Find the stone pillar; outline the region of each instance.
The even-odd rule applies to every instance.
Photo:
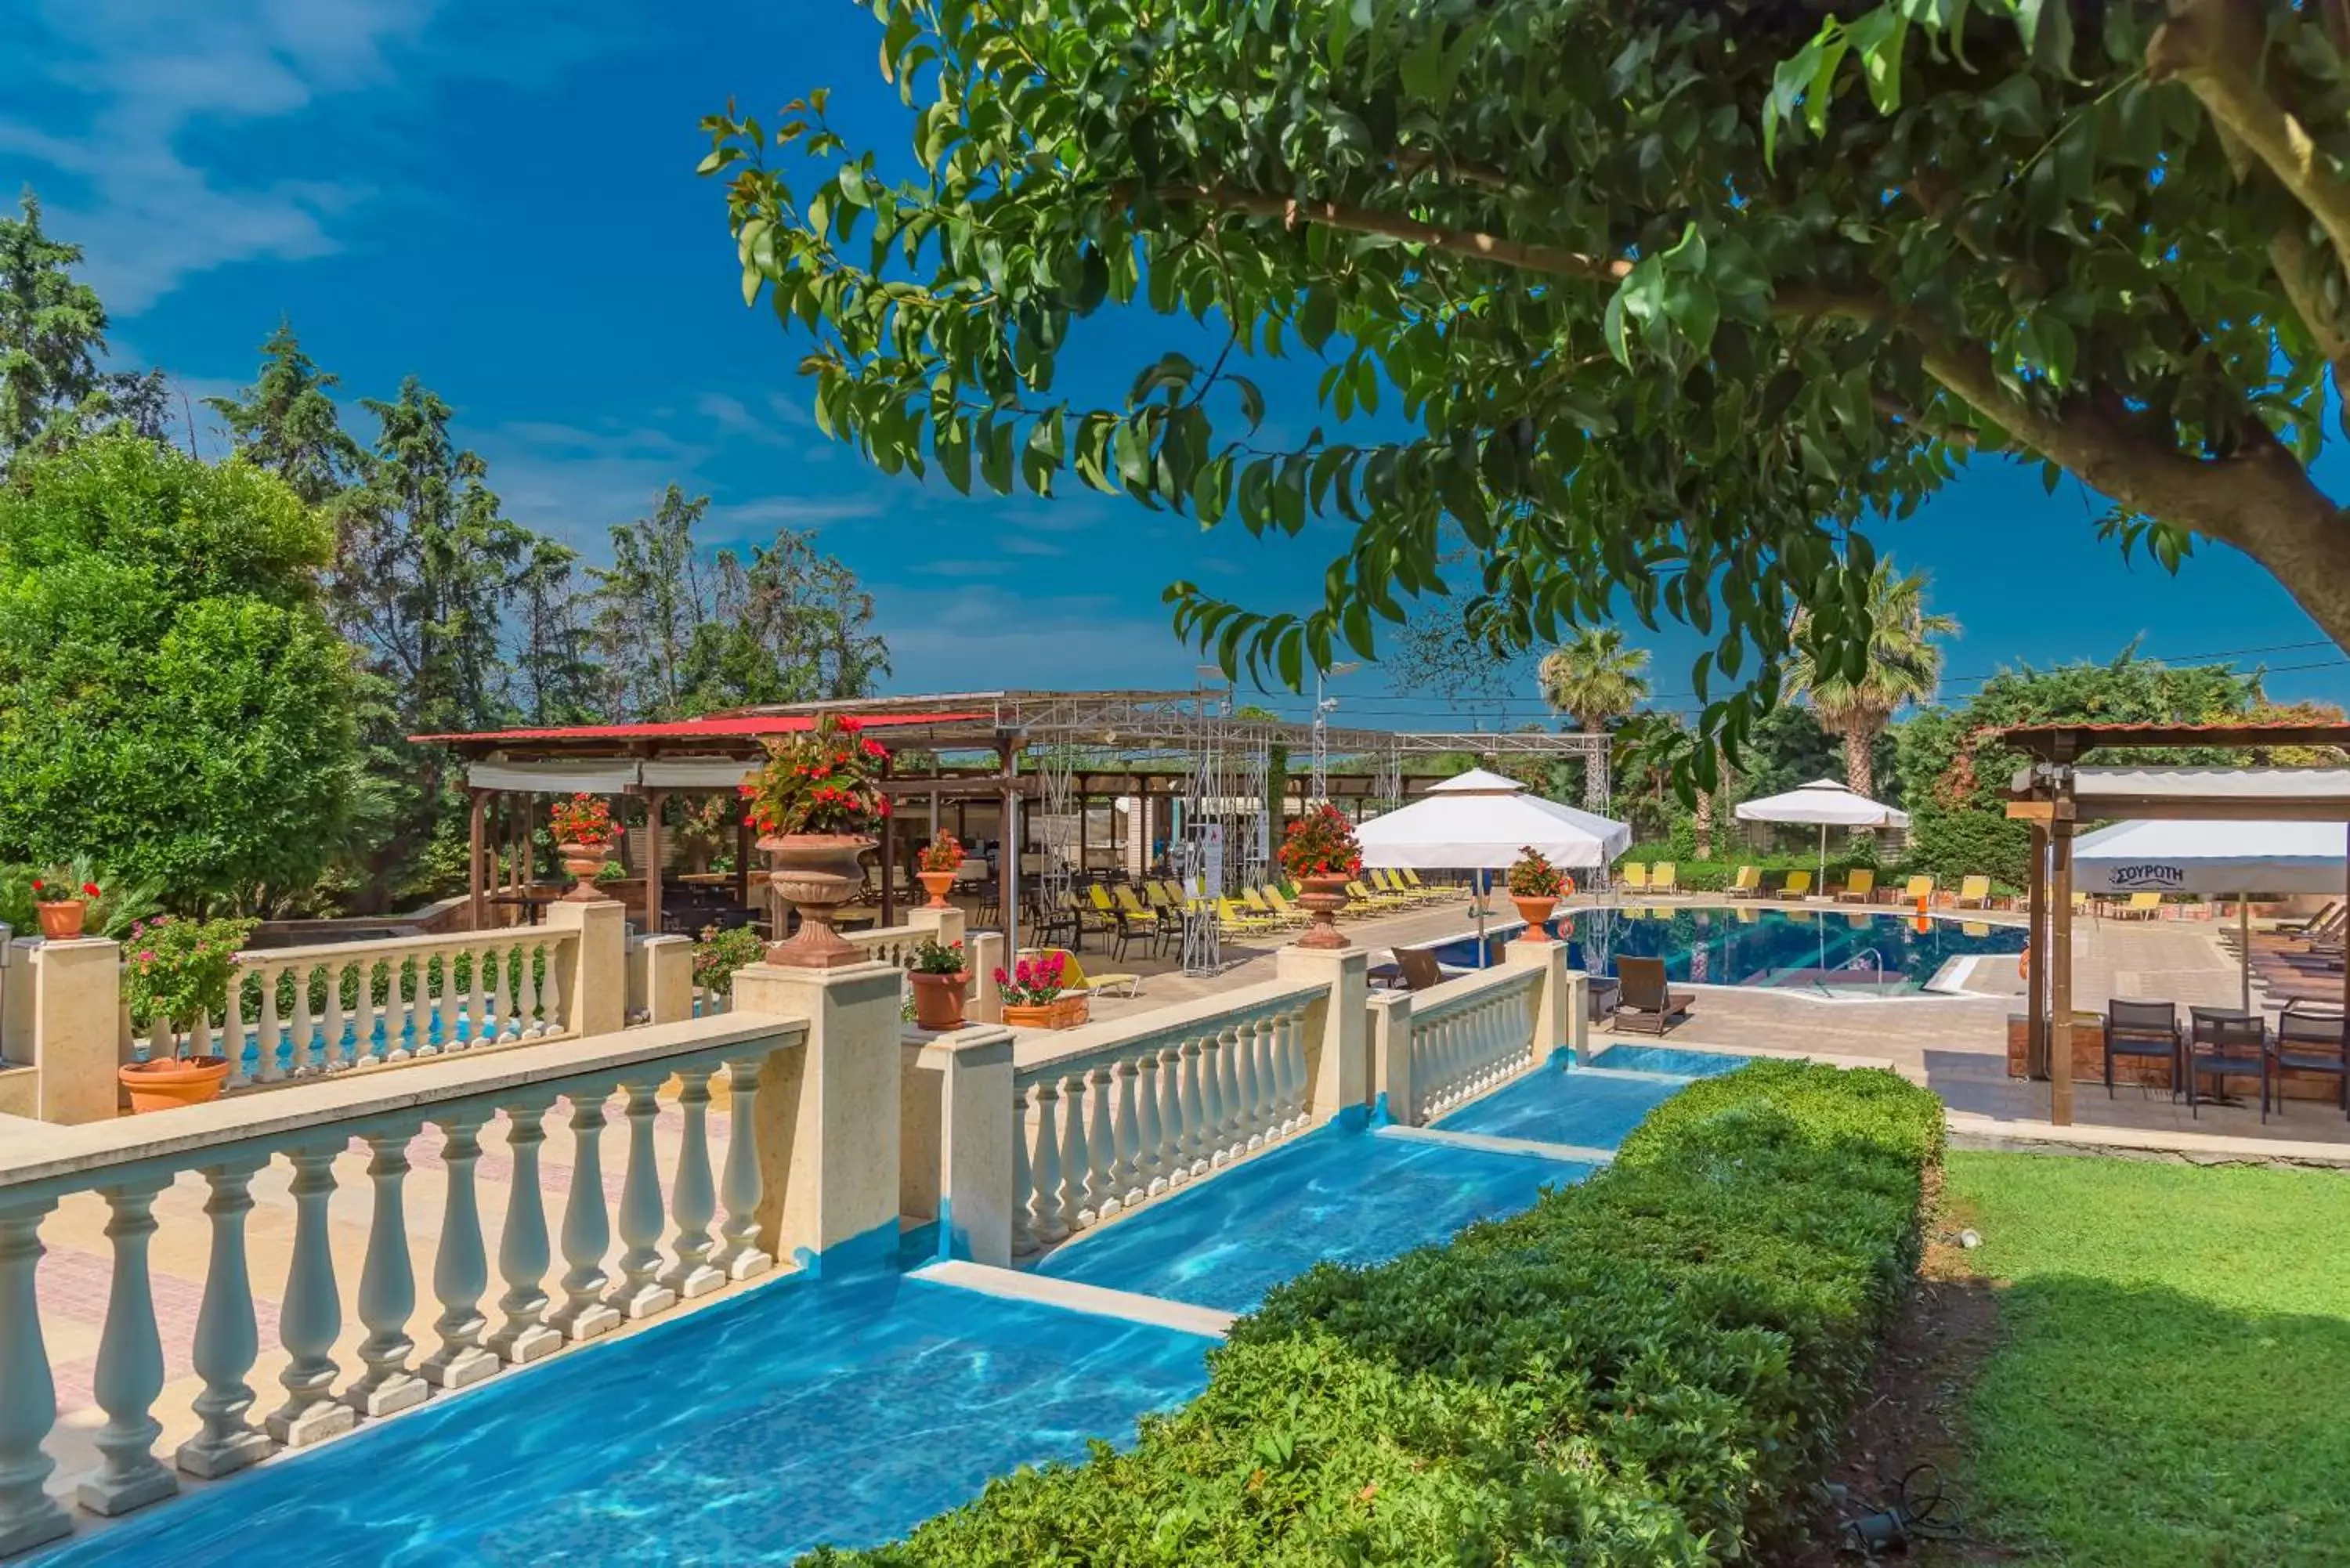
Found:
[[[1276,975],[1281,981],[1322,986],[1325,994],[1308,1005],[1304,1024],[1308,1061],[1308,1106],[1313,1118],[1367,1114],[1372,1098],[1367,1030],[1367,954],[1364,949],[1315,950],[1291,944],[1276,951]]]
[[[907,910],[905,924],[913,929],[931,931],[941,944],[950,945],[966,941],[967,913],[959,908],[938,910],[918,905]]]
[[[112,1118],[118,1112],[120,1091],[117,1069],[124,1059],[120,985],[121,949],[116,941],[100,939],[43,942],[33,950],[30,976],[33,992],[32,1051],[39,1073],[36,1116],[46,1122],[77,1124]]]
[[[966,1023],[1001,1023],[1003,1004],[1001,992],[994,980],[994,971],[1005,964],[1003,937],[996,931],[971,932],[966,939],[966,950],[972,979],[965,1011]]]
[[[568,1027],[583,1037],[616,1033],[624,1026],[627,998],[626,917],[622,904],[613,900],[570,903],[558,901],[547,907],[545,924],[549,930],[575,930],[577,936],[559,979]]]
[[[1411,999],[1409,992],[1383,992],[1369,999],[1367,1010],[1373,1063],[1371,1083],[1374,1098],[1374,1116],[1405,1126],[1415,1125],[1410,1050]]]
[[[663,935],[645,938],[641,943],[646,991],[641,1005],[649,1022],[656,1024],[687,1021],[692,1016],[692,940],[681,935]]]
[[[1569,971],[1566,967],[1566,944],[1558,941],[1509,943],[1504,949],[1503,965],[1512,968],[1534,968],[1542,971],[1534,1000],[1531,1063],[1537,1065],[1548,1064],[1556,1053],[1575,1047],[1587,1027],[1585,994],[1587,979],[1581,971]]]
[[[837,1249],[853,1248],[842,1261],[889,1254],[895,1248],[899,1208],[901,1055],[899,1046],[901,973],[893,964],[872,962],[821,971],[754,964],[737,971],[733,984],[735,1012],[806,1020],[806,1047],[771,1053],[760,1079],[755,1110],[763,1187],[757,1211],[760,1243],[767,1252],[815,1270]]]
[[[11,940],[5,971],[0,971],[0,1060],[14,1065],[32,1065],[34,1059],[35,1003],[36,981],[34,955],[40,944],[39,938],[18,936]]]
[[[906,1185],[924,1198],[940,1228],[939,1255],[1001,1267],[1011,1266],[1013,1187],[1013,1033],[1001,1026],[982,1026],[940,1035],[907,1048],[907,1082],[927,1103],[906,1107]]]

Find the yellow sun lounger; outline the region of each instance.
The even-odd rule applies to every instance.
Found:
[[[1648,890],[1654,895],[1677,895],[1679,891],[1677,886],[1677,864],[1670,862],[1657,863],[1649,877]]]
[[[1814,875],[1811,870],[1795,870],[1788,874],[1779,891],[1779,897],[1783,898],[1801,898],[1810,896]]]
[[[1963,877],[1957,899],[1958,906],[1961,908],[1970,907],[1987,909],[1991,907],[1991,877],[1981,875],[1970,875]]]
[[[1646,863],[1627,863],[1618,867],[1618,879],[1624,888],[1630,891],[1644,892],[1648,889],[1648,868]]]
[[[1214,899],[1214,907],[1221,930],[1225,934],[1261,934],[1275,930],[1274,922],[1268,917],[1243,913],[1229,896]]]
[[[1374,909],[1393,910],[1409,908],[1411,902],[1393,895],[1375,892],[1359,879],[1347,884],[1346,890],[1351,898]]]
[[[1840,901],[1866,903],[1873,899],[1875,891],[1874,870],[1866,867],[1857,867],[1849,873],[1845,886],[1835,896]]]
[[[1037,950],[1037,956],[1047,957],[1058,953],[1064,961],[1063,982],[1065,989],[1097,995],[1138,995],[1140,975],[1131,973],[1106,972],[1087,976],[1076,954],[1065,949]]]
[[[1919,875],[1909,877],[1902,895],[1902,902],[1914,906],[1921,898],[1930,901],[1935,889],[1935,878],[1929,875]]]
[[[1758,867],[1745,865],[1738,867],[1731,884],[1724,889],[1724,897],[1737,898],[1757,897],[1762,890],[1762,874]]]

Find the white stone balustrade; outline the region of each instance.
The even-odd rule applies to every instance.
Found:
[[[163,1114],[72,1126],[14,1123],[0,1153],[0,1557],[69,1535],[77,1510],[114,1515],[172,1495],[181,1472],[208,1479],[471,1384],[620,1319],[650,1314],[773,1266],[756,1233],[764,1171],[754,1081],[779,1051],[795,1054],[811,1036],[806,1019],[749,1012],[428,1060],[400,1073],[336,1075]],[[106,1422],[92,1438],[99,1461],[65,1486],[45,1445],[57,1423],[56,1385],[35,1288],[45,1220],[85,1193],[105,1203],[112,1275],[91,1386]],[[159,1194],[185,1174],[203,1180],[210,1258],[192,1342],[197,1430],[168,1455],[158,1452],[165,1364],[148,1262]],[[285,1351],[281,1402],[257,1423],[252,1376],[261,1353],[245,1238],[255,1179],[281,1158],[291,1164],[294,1236],[276,1323]],[[559,1099],[578,1132],[562,1229],[567,1300],[548,1310],[549,1235],[540,1193],[542,1124]],[[445,1179],[429,1289],[439,1305],[427,1354],[410,1335],[419,1296],[406,1207],[411,1172],[433,1156]],[[473,1186],[483,1130],[500,1124],[513,1174],[496,1262],[506,1288],[492,1317],[484,1312],[490,1250]],[[363,1201],[368,1236],[348,1306],[328,1216],[338,1182],[335,1161],[358,1139],[368,1152]],[[675,1075],[688,1123],[668,1201],[653,1158],[654,1089]],[[625,1130],[617,1274],[603,1267],[612,1220],[597,1154],[610,1100]],[[438,988],[400,997],[401,1039],[443,1041]],[[712,1077],[723,1072],[733,1086],[722,1184],[712,1170],[706,1116]],[[367,1330],[352,1366],[337,1355],[348,1317]],[[536,1016],[520,1011],[476,1012],[469,985],[455,1021]]]
[[[1312,1124],[1307,1024],[1310,1012],[1327,996],[1326,986],[1278,980],[1204,1000],[1072,1030],[1020,1034],[1014,1054],[1012,1241],[1014,1254],[1030,1254]]]
[[[1381,993],[1370,1002],[1374,1092],[1384,1096],[1389,1117],[1406,1125],[1423,1125],[1535,1065],[1575,1039],[1570,1008],[1581,1005],[1583,976],[1565,971],[1563,943],[1512,943],[1502,966],[1453,979],[1422,992]]]

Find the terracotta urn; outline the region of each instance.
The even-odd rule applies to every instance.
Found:
[[[925,909],[942,909],[953,907],[947,896],[954,882],[956,876],[955,870],[949,869],[941,871],[922,870],[917,873],[920,882],[931,896]]]
[[[1346,876],[1311,876],[1299,878],[1302,890],[1296,902],[1309,912],[1312,922],[1295,945],[1304,949],[1337,950],[1351,946],[1349,939],[1336,929],[1336,916],[1349,904]]]
[[[1084,1025],[1090,1020],[1090,998],[1086,992],[1072,992],[1061,996],[1049,1005],[1055,1016],[1054,1028],[1070,1028]]]
[[[1053,1002],[1028,1004],[1005,1003],[1002,1009],[1002,1022],[1007,1026],[1035,1028],[1061,1028],[1058,1001]]]
[[[218,1096],[229,1070],[228,1059],[220,1055],[185,1058],[161,1057],[126,1064],[118,1068],[118,1079],[127,1093],[132,1114],[141,1114],[209,1102]]]
[[[608,859],[605,846],[568,842],[556,846],[565,871],[576,878],[576,886],[563,896],[564,901],[576,902],[603,901],[607,896],[596,887],[594,879]]]
[[[41,935],[48,940],[72,940],[83,937],[87,903],[82,898],[39,902],[35,905]]]
[[[859,856],[876,847],[876,839],[854,834],[795,834],[763,837],[758,844],[771,857],[770,883],[781,898],[798,911],[802,924],[795,935],[769,946],[765,961],[781,966],[824,969],[864,962],[864,952],[840,937],[834,926],[839,908],[849,901],[862,886]]]
[[[1521,943],[1539,945],[1552,940],[1546,927],[1558,900],[1553,897],[1523,897],[1513,894],[1511,898],[1520,917],[1525,922],[1526,929],[1515,940]]]
[[[916,1027],[929,1031],[946,1031],[962,1027],[965,990],[969,977],[967,972],[938,973],[913,971],[908,977],[912,985]]]

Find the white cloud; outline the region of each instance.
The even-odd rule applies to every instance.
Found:
[[[346,243],[339,221],[386,193],[377,178],[351,179],[334,139],[284,138],[273,143],[269,173],[244,179],[191,151],[224,130],[300,116],[340,97],[388,87],[418,93],[461,76],[543,69],[575,57],[600,36],[594,26],[547,27],[545,47],[482,35],[482,19],[454,13],[443,26],[444,0],[47,0],[9,22],[8,57],[0,77],[10,108],[0,110],[0,152],[28,165],[33,184],[51,190],[52,230],[84,246],[88,276],[117,317],[133,317],[193,274],[256,258],[296,262],[332,254]],[[308,177],[290,171],[305,156],[317,160]]]

